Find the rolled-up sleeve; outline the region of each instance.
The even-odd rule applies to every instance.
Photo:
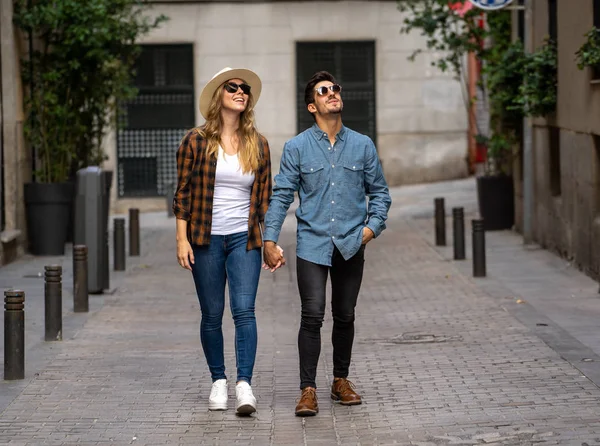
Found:
[[[191,216],[191,181],[194,165],[195,155],[197,151],[197,139],[194,132],[190,132],[183,138],[177,151],[177,176],[178,180],[173,202],[173,213],[177,219],[189,221]]]

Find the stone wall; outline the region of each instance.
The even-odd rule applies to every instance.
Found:
[[[600,278],[600,136],[600,94],[600,83],[591,79],[590,69],[578,70],[574,54],[584,42],[583,34],[592,28],[592,0],[576,0],[577,8],[566,2],[558,2],[558,97],[556,115],[534,121],[533,138],[534,168],[534,192],[533,233],[535,241],[567,258],[580,268],[594,277]],[[546,2],[534,3],[534,30],[535,42],[539,45],[547,34],[547,24],[548,16]],[[550,143],[550,126],[558,128],[559,135],[558,139],[560,170],[557,178],[552,178]],[[552,180],[559,181],[561,191],[552,190]]]

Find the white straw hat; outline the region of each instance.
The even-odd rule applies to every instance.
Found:
[[[251,88],[251,93],[256,104],[260,95],[262,87],[261,81],[257,74],[250,70],[246,69],[226,67],[214,75],[212,79],[204,86],[200,95],[200,102],[199,106],[202,116],[206,119],[208,114],[210,103],[216,90],[226,81],[237,78],[246,82]]]

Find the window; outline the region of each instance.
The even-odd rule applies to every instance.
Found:
[[[593,25],[598,28],[600,28],[600,0],[593,0]]]
[[[176,180],[176,162],[174,153],[184,133],[195,125],[195,116],[193,78],[193,45],[142,45],[142,51],[136,63],[136,76],[133,83],[138,90],[138,95],[132,100],[120,105],[119,114],[119,129],[117,133],[118,174],[118,193],[120,197],[162,196]]]
[[[301,132],[313,125],[314,119],[306,109],[306,105],[304,101],[304,92],[306,84],[315,72],[324,70],[330,72],[343,87],[342,97],[344,104],[343,121],[346,126],[354,130],[367,135],[376,143],[375,72],[375,45],[373,41],[356,41],[354,42],[300,42],[296,43],[297,95],[297,131]]]
[[[561,171],[560,148],[560,128],[552,126],[548,128],[549,144],[549,151],[550,189],[552,196],[561,196]]]
[[[557,0],[548,0],[548,33],[550,38],[553,42],[557,43],[558,24],[557,23]]]

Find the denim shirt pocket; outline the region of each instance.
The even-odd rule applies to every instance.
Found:
[[[320,187],[324,184],[325,180],[324,175],[325,177],[324,165],[319,163],[309,163],[311,164],[301,165],[301,183],[305,191],[309,192],[316,189]]]
[[[354,163],[350,162],[346,162],[342,164],[343,169],[343,175],[341,183],[350,186],[364,186],[364,164],[359,162]]]

